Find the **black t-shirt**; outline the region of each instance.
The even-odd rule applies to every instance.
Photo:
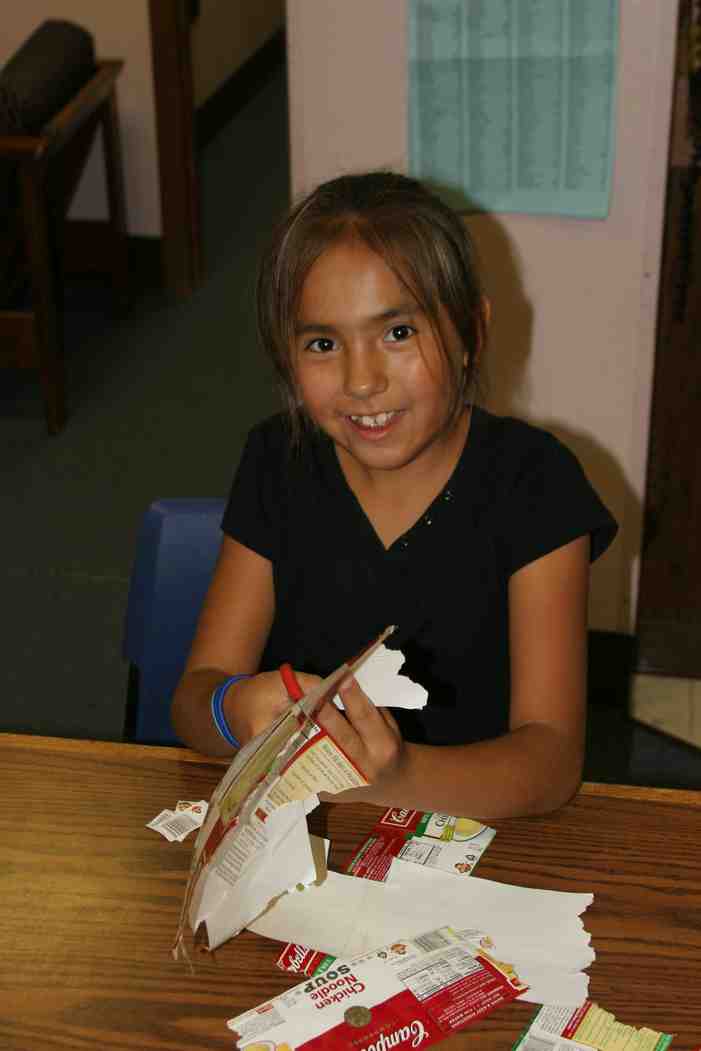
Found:
[[[414,526],[386,550],[342,474],[332,441],[322,433],[304,435],[301,450],[292,453],[284,417],[275,416],[251,429],[222,522],[223,531],[273,563],[276,611],[260,670],[274,669],[287,660],[300,670],[324,676],[363,647],[387,625],[398,625],[387,646],[401,649],[407,659],[401,671],[428,689],[428,704],[422,711],[393,711],[407,740],[437,744],[463,743],[494,737],[508,730],[509,690],[508,580],[516,570],[582,535],[590,534],[592,561],[610,545],[617,525],[592,488],[573,454],[550,434],[513,418],[501,418],[475,407],[466,444],[449,482]]]

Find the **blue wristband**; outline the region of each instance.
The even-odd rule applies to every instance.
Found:
[[[215,726],[222,737],[235,748],[241,748],[240,743],[232,733],[229,727],[223,712],[223,702],[227,689],[233,684],[239,681],[251,678],[249,674],[239,674],[230,677],[216,687],[212,694],[211,701],[211,706],[212,718]]]

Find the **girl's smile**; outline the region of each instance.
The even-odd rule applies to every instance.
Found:
[[[440,344],[427,317],[383,259],[358,238],[348,238],[332,244],[313,264],[304,284],[295,328],[294,371],[299,394],[309,416],[335,443],[340,462],[347,476],[361,477],[365,482],[387,479],[387,472],[401,471],[403,476],[442,473],[447,463],[452,471],[465,439],[466,414],[452,427],[448,424],[451,399],[449,372]],[[444,315],[441,328],[457,343],[457,336]]]
[[[352,415],[348,417],[359,433],[370,440],[376,440],[388,433],[394,424],[399,421],[401,410],[391,410],[387,412],[382,412],[374,415],[368,414]]]

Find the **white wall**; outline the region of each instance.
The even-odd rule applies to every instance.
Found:
[[[194,98],[196,107],[206,101],[229,76],[237,70],[284,24],[285,10],[284,0],[201,0],[199,16],[193,25],[191,36],[191,51]]]
[[[603,222],[519,215],[474,216],[467,220],[482,253],[493,312],[487,404],[499,411],[515,411],[556,431],[573,449],[621,525],[621,537],[593,569],[590,624],[599,629],[633,631],[645,477],[677,15],[677,0],[622,0],[616,160],[610,216]],[[288,0],[288,29],[292,187],[295,195],[342,171],[384,167],[407,169],[407,29],[405,0],[324,0]]]
[[[161,227],[155,110],[147,0],[120,0],[116,4],[91,0],[63,0],[59,5],[53,0],[21,0],[15,3],[9,1],[3,5],[0,32],[0,63],[4,63],[38,25],[48,18],[58,18],[77,23],[93,34],[98,58],[121,58],[126,62],[117,87],[125,171],[128,225],[131,234],[160,235]],[[107,216],[106,198],[101,151],[93,149],[71,213],[75,217],[94,219]]]

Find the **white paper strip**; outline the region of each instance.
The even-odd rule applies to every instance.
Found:
[[[539,1003],[580,1004],[587,996],[588,978],[578,972],[593,961],[594,954],[579,916],[592,901],[592,894],[573,894],[517,887],[477,878],[459,882],[453,876],[394,860],[386,884],[330,873],[323,883],[298,894],[283,896],[261,917],[249,925],[251,929],[270,938],[299,943],[345,959],[369,951],[402,937],[412,937],[431,927],[449,925],[458,931],[466,928],[489,933],[491,954],[513,964],[520,975],[521,964],[537,988],[537,1000],[530,993],[523,997]]]

